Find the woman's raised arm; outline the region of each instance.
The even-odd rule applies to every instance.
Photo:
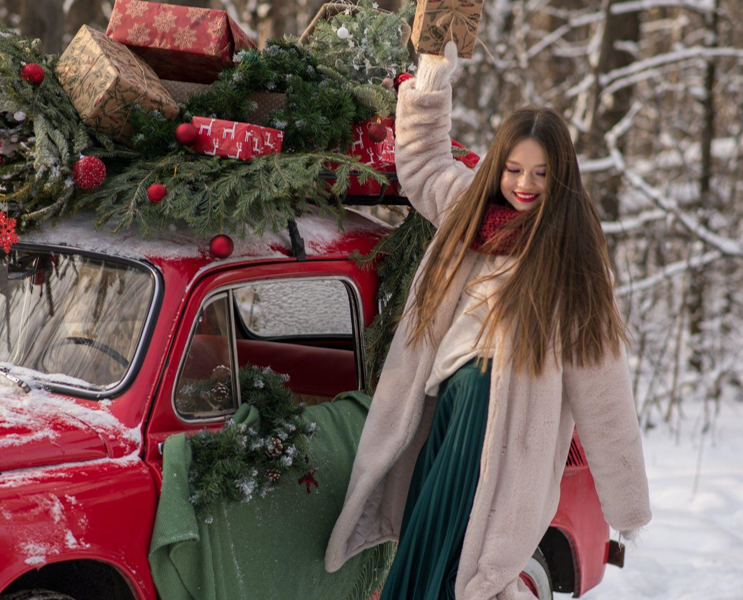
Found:
[[[417,76],[400,84],[396,114],[396,132],[395,159],[399,181],[413,207],[438,228],[444,211],[471,183],[475,175],[475,171],[452,157],[450,137],[452,98],[451,77],[457,66],[457,52],[455,43],[449,42],[445,47],[444,57],[424,54],[420,58]]]

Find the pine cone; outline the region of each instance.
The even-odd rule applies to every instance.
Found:
[[[281,475],[280,470],[275,468],[271,468],[267,470],[265,474],[267,479],[273,482],[277,481],[280,477]]]
[[[226,385],[222,383],[218,383],[212,388],[211,393],[214,400],[220,404],[221,404],[230,397],[230,388]]]
[[[269,441],[266,450],[266,454],[270,457],[277,457],[281,455],[283,451],[283,445],[281,441],[278,437],[272,437]]]
[[[227,366],[223,365],[219,365],[212,370],[211,377],[216,381],[220,383],[225,384],[230,381],[231,375],[231,371]]]

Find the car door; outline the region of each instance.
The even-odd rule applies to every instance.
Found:
[[[364,385],[363,352],[363,330],[372,317],[376,277],[373,273],[360,271],[349,260],[319,260],[313,261],[238,266],[203,278],[193,288],[176,331],[146,433],[146,459],[160,485],[163,443],[171,435],[198,431],[204,428],[218,430],[246,399],[241,399],[237,375],[240,368],[250,364],[288,375],[286,385],[291,389],[294,403],[310,405],[328,401],[342,391],[362,389]]]

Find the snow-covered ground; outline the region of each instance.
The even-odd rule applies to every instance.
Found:
[[[727,400],[722,403],[714,424],[702,435],[703,411],[701,405],[684,405],[686,418],[681,424],[678,437],[662,425],[647,432],[643,439],[650,489],[652,520],[636,542],[627,545],[624,569],[608,566],[602,583],[582,597],[587,600],[743,600],[743,403]],[[572,594],[555,594],[555,600],[566,600]],[[612,539],[617,539],[617,533],[612,531]]]

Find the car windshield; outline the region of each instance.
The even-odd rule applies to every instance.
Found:
[[[95,256],[66,252],[16,248],[6,255],[0,264],[0,365],[16,375],[27,375],[50,382],[105,391],[123,380],[134,358],[154,295],[155,281],[146,268]]]

